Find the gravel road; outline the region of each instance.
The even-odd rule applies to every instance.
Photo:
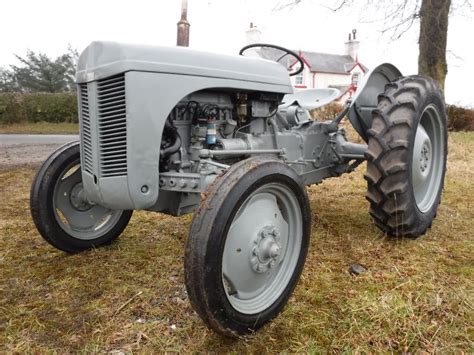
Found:
[[[10,170],[17,167],[24,166],[38,166],[58,147],[66,143],[80,139],[77,135],[34,135],[12,134],[0,134],[0,171]]]

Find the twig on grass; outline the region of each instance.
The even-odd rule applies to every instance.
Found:
[[[143,293],[143,291],[140,291],[129,299],[118,308],[114,313],[112,317],[113,318],[122,310],[137,297]]]

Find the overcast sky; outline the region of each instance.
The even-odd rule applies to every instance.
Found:
[[[356,27],[361,44],[359,60],[370,68],[382,62],[390,62],[398,66],[405,75],[416,73],[418,50],[417,46],[418,26],[416,25],[399,40],[391,41],[388,35],[381,36],[382,23],[376,21],[377,13],[370,9],[350,8],[336,13],[318,4],[323,1],[303,0],[296,8],[273,11],[283,1],[273,0],[189,0],[188,18],[191,25],[190,48],[234,55],[245,44],[245,31],[252,21],[262,30],[262,40],[290,48],[331,53],[343,53],[347,34]],[[64,53],[69,45],[81,51],[93,40],[110,40],[131,43],[166,45],[176,45],[176,23],[179,19],[181,0],[82,0],[78,1],[54,0],[2,0],[0,26],[0,66],[17,63],[13,54],[25,55],[27,48],[53,56]],[[474,106],[474,22],[472,13],[464,9],[455,12],[450,19],[448,45],[448,59],[449,71],[446,83],[446,98],[448,102]]]

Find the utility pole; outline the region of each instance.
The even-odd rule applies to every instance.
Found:
[[[189,45],[189,29],[190,25],[187,19],[187,13],[188,1],[186,0],[182,0],[181,11],[181,18],[179,22],[177,24],[177,46],[183,46],[188,47]]]

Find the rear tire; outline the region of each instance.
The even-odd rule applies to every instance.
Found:
[[[370,203],[370,214],[379,228],[391,236],[417,237],[426,233],[436,215],[444,183],[447,153],[447,120],[443,94],[433,79],[417,76],[409,76],[387,85],[384,94],[379,96],[377,109],[373,113],[372,128],[368,131],[367,170],[365,175],[368,185],[366,197]]]
[[[80,157],[79,142],[72,142],[61,147],[52,154],[42,165],[34,178],[30,194],[30,207],[33,220],[40,234],[48,243],[61,250],[71,253],[76,253],[88,249],[112,243],[123,231],[127,225],[132,215],[132,211],[111,210],[99,205],[90,204],[83,196],[82,181],[80,165]]]

